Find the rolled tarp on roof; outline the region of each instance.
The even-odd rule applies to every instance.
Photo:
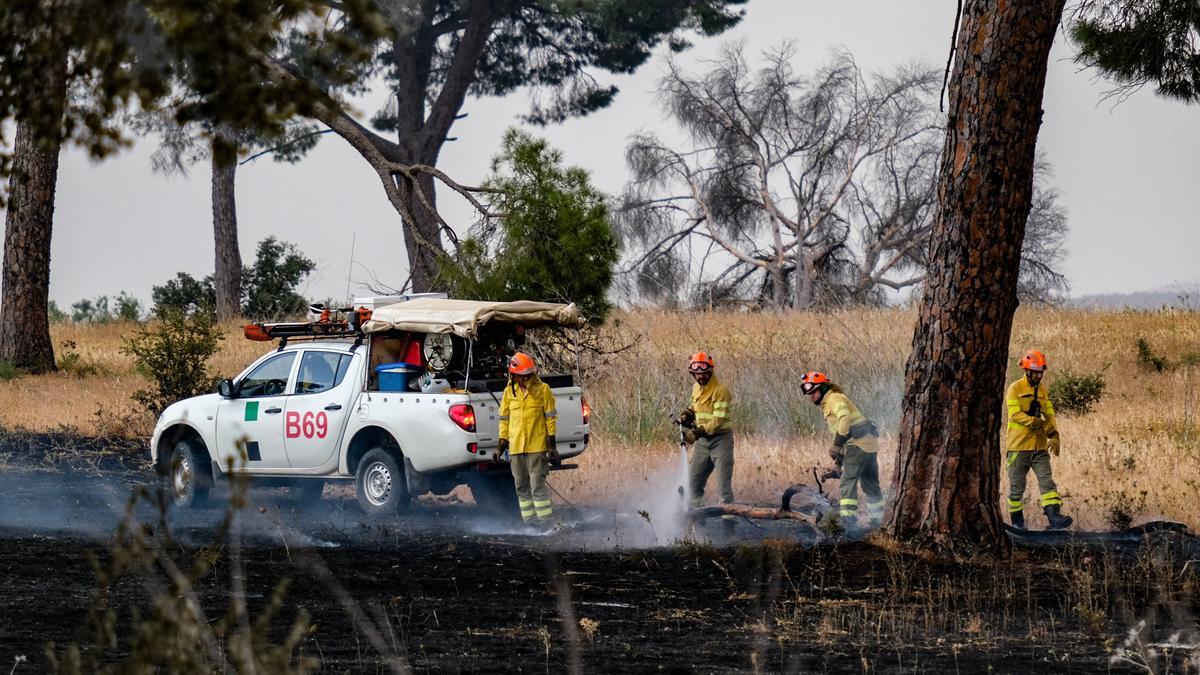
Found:
[[[370,320],[364,324],[364,331],[369,333],[396,330],[426,333],[451,333],[470,340],[477,335],[479,327],[491,321],[521,324],[530,327],[550,325],[579,328],[584,323],[575,305],[526,301],[502,302],[461,300],[441,298],[420,298],[383,306],[375,309]]]

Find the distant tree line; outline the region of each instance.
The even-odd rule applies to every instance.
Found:
[[[310,302],[296,290],[303,281],[315,268],[315,263],[302,254],[294,244],[277,240],[273,235],[258,243],[255,262],[244,268],[240,276],[244,281],[238,296],[237,315],[257,320],[276,320],[298,316],[307,312]],[[152,304],[148,315],[154,318],[161,318],[174,312],[184,316],[204,315],[212,319],[218,318],[216,294],[212,274],[199,279],[180,271],[174,278],[152,288]],[[139,299],[123,291],[113,299],[103,295],[92,299],[82,299],[72,304],[69,312],[62,311],[52,300],[47,309],[51,323],[67,321],[97,323],[107,323],[115,321],[141,321],[147,316]]]

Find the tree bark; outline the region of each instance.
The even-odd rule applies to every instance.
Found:
[[[212,203],[215,249],[214,284],[216,300],[216,312],[219,319],[228,319],[241,315],[241,290],[242,260],[239,247],[235,195],[235,182],[237,165],[236,142],[227,135],[218,134],[212,144]]]
[[[441,226],[436,213],[436,191],[434,178],[430,174],[420,173],[415,181],[403,176],[396,176],[397,184],[411,218],[405,220],[406,230],[405,244],[410,266],[410,285],[412,292],[427,292],[437,290],[437,277],[442,251]],[[419,160],[410,163],[436,166],[435,161]],[[421,191],[428,206],[423,202],[417,188]]]
[[[61,138],[38,138],[35,125],[18,121],[14,144],[7,215],[0,306],[0,360],[35,373],[57,370],[48,325],[48,296],[54,203]],[[66,52],[46,70],[44,114],[57,116],[60,125],[66,98],[67,56]]]
[[[956,46],[955,64],[949,87],[948,131],[942,154],[938,193],[940,210],[932,232],[930,265],[907,369],[895,478],[896,497],[885,526],[895,538],[947,555],[1006,554],[1009,549],[999,508],[1000,430],[1004,381],[1025,225],[1030,208],[1035,151],[1049,53],[1064,6],[1064,0],[966,0]]]

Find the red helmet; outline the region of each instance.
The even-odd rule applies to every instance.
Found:
[[[688,369],[690,373],[704,373],[711,372],[715,366],[714,360],[705,351],[700,351],[691,356]]]
[[[801,381],[801,390],[805,395],[810,394],[823,384],[828,384],[830,381],[826,375],[817,371],[810,371],[803,375]]]
[[[536,372],[536,365],[532,357],[525,353],[521,352],[516,352],[509,361],[508,366],[508,372],[513,375],[530,375]]]
[[[1020,361],[1021,368],[1028,371],[1032,371],[1041,372],[1046,370],[1047,362],[1045,355],[1039,351],[1031,349],[1024,355]]]

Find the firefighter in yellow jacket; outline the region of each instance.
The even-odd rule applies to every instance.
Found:
[[[522,352],[516,352],[509,362],[510,383],[505,388],[500,408],[498,452],[508,451],[522,518],[527,523],[548,521],[554,514],[546,481],[550,462],[559,460],[556,445],[556,402],[551,388],[537,377],[534,358]]]
[[[801,392],[809,396],[814,404],[819,406],[833,438],[830,454],[839,468],[825,475],[840,478],[840,516],[846,524],[856,524],[859,504],[858,491],[860,485],[865,496],[868,515],[872,527],[877,527],[881,522],[885,504],[878,477],[878,431],[874,422],[864,416],[846,394],[823,373],[813,371],[802,375]]]
[[[722,503],[729,504],[734,502],[732,483],[734,460],[734,446],[730,413],[732,398],[729,389],[719,382],[714,372],[715,363],[711,356],[701,350],[690,358],[688,369],[694,380],[689,407],[679,415],[679,422],[685,426],[684,440],[694,446],[689,466],[690,508],[701,506],[707,481],[715,468],[717,475],[717,484]],[[726,526],[732,524],[732,520],[725,519]]]
[[[1025,529],[1023,500],[1028,472],[1032,469],[1037,479],[1041,497],[1040,501],[1049,523],[1050,529],[1062,529],[1071,525],[1072,519],[1061,514],[1062,501],[1052,476],[1050,456],[1059,454],[1060,440],[1053,406],[1041,384],[1047,361],[1041,351],[1029,350],[1019,362],[1025,373],[1023,377],[1009,385],[1005,396],[1008,414],[1006,463],[1010,485],[1008,507],[1013,528]]]

